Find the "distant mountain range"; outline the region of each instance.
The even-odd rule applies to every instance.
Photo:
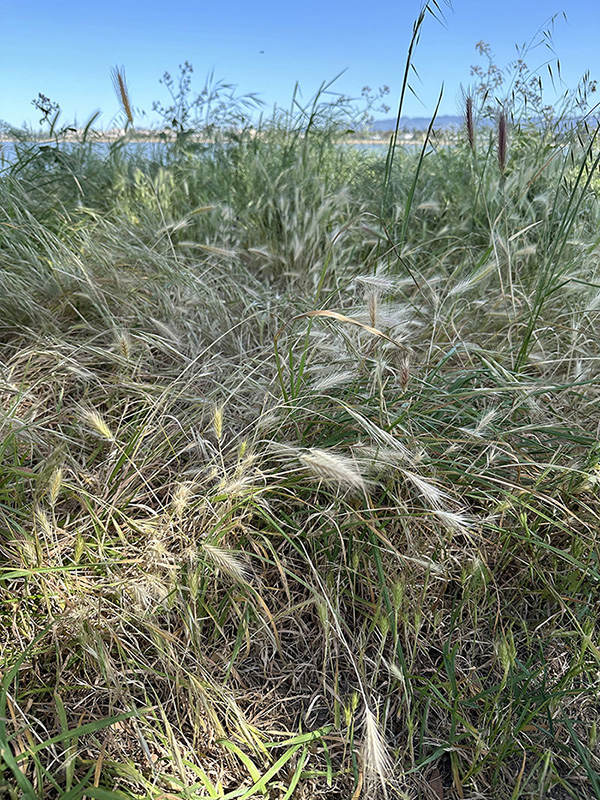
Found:
[[[600,116],[587,114],[585,118],[568,117],[557,120],[555,124],[558,130],[566,130],[574,127],[585,119],[591,130],[600,124]],[[431,121],[431,117],[400,117],[399,130],[416,131],[422,131],[427,130]],[[465,117],[449,115],[441,115],[435,118],[434,129],[439,130],[461,129],[465,124]],[[396,118],[377,120],[372,123],[370,127],[373,132],[382,132],[393,131],[396,126]],[[477,127],[493,127],[497,124],[493,119],[485,118],[477,121]],[[533,117],[528,121],[542,128],[547,123],[541,120],[537,121]]]

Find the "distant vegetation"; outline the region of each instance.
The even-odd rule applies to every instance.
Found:
[[[586,126],[582,89],[577,125],[565,126],[566,112],[539,114],[531,81],[506,87],[488,128],[478,124],[490,102],[490,73],[479,75],[465,106],[466,121],[452,146],[397,147],[379,155],[340,144],[357,112],[324,92],[261,123],[259,136],[243,123],[247,102],[223,85],[194,96],[187,67],[162,111],[174,134],[169,146],[134,150],[123,137],[101,152],[90,143],[91,123],[78,146],[63,147],[57,110],[48,106],[48,143],[21,142],[0,177],[0,664],[0,796],[10,798],[294,799],[307,798],[600,798],[598,729],[600,661],[600,441],[600,230],[598,130]],[[128,131],[136,120],[122,69],[114,75]],[[527,96],[536,124],[513,112]]]

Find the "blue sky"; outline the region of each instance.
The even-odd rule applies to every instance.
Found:
[[[407,48],[415,19],[421,7],[420,0],[383,0],[373,3],[344,0],[307,0],[295,4],[285,0],[211,0],[144,0],[85,2],[78,0],[15,0],[5,3],[0,16],[1,50],[0,118],[15,125],[37,124],[40,115],[30,103],[41,92],[60,103],[64,121],[84,122],[96,109],[102,110],[101,126],[110,127],[119,113],[110,78],[110,67],[124,65],[134,107],[151,112],[152,101],[169,99],[159,80],[165,69],[174,74],[185,59],[195,65],[194,84],[200,90],[207,72],[213,68],[217,77],[238,85],[240,92],[258,92],[268,109],[274,104],[288,106],[296,80],[308,98],[322,82],[346,70],[335,86],[339,92],[355,96],[364,85],[391,87],[390,106],[397,105]],[[600,80],[600,0],[454,0],[451,8],[440,0],[446,22],[442,26],[431,16],[424,25],[414,61],[419,77],[411,82],[420,99],[408,96],[403,110],[406,116],[428,116],[433,110],[442,82],[445,88],[440,113],[458,114],[460,86],[470,83],[469,66],[479,61],[474,46],[480,39],[490,43],[499,66],[505,66],[515,55],[515,44],[525,44],[555,14],[566,12],[567,20],[556,18],[553,40],[565,83],[572,88],[586,69]],[[528,54],[529,67],[542,66],[552,54],[540,47]],[[137,119],[140,127],[153,121],[151,116]]]

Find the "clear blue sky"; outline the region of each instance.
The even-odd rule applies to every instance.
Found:
[[[267,105],[288,105],[296,80],[308,98],[322,82],[346,70],[336,85],[340,92],[356,96],[365,84],[375,87],[385,84],[391,87],[390,106],[396,106],[412,25],[421,7],[421,0],[380,0],[372,3],[353,0],[307,0],[295,3],[284,0],[162,0],[95,0],[16,0],[4,3],[0,17],[1,48],[0,53],[0,118],[17,126],[26,121],[37,125],[40,116],[30,103],[40,91],[61,104],[64,121],[84,121],[97,109],[102,110],[101,126],[110,127],[119,111],[108,72],[115,65],[124,65],[133,105],[150,113],[153,99],[168,100],[159,78],[166,69],[176,74],[178,64],[188,59],[195,67],[195,84],[200,90],[206,73],[214,68],[216,76],[238,85],[240,92],[258,92]],[[410,96],[403,112],[408,116],[427,116],[432,112],[442,81],[446,87],[440,113],[457,114],[460,85],[469,84],[469,66],[478,61],[475,44],[481,39],[490,43],[502,67],[515,56],[515,45],[529,41],[554,13],[565,12],[568,20],[556,19],[553,39],[565,82],[573,87],[585,69],[600,80],[600,0],[455,0],[450,8],[440,0],[445,16],[445,28],[430,17],[424,27],[414,61],[421,79],[412,81],[422,103]],[[550,54],[541,48],[531,53],[528,62],[531,67],[543,64]]]

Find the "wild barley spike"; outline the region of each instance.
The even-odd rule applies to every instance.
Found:
[[[111,69],[111,77],[118,101],[129,123],[133,125],[133,115],[129,97],[129,93],[126,81],[123,67]]]

